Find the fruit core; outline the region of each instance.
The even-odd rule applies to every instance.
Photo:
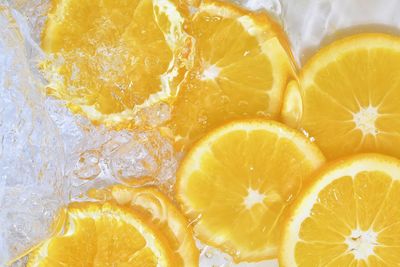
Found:
[[[248,194],[244,199],[244,204],[247,209],[251,209],[254,205],[258,204],[262,204],[265,198],[265,195],[260,193],[258,190],[256,190],[249,188],[248,190]]]
[[[209,65],[211,66],[206,67],[203,72],[201,76],[201,80],[213,80],[218,77],[219,74],[221,70],[220,68],[214,65]]]
[[[359,112],[353,114],[353,120],[355,124],[357,129],[361,130],[364,136],[370,134],[375,136],[378,132],[378,131],[375,124],[379,114],[378,115],[378,111],[377,107],[369,106],[365,108],[361,108]]]
[[[368,257],[375,254],[374,251],[374,247],[378,245],[377,240],[377,233],[371,230],[365,231],[357,230],[353,230],[350,236],[347,237],[345,242],[348,246],[349,251],[352,253],[357,260],[364,260],[368,259]]]

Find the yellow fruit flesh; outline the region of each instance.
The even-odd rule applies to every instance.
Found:
[[[281,116],[282,122],[289,126],[293,128],[299,128],[299,122],[301,118],[302,112],[301,96],[298,83],[295,79],[289,82],[284,95],[284,101],[281,112]]]
[[[373,266],[373,261],[389,266],[395,266],[399,260],[394,255],[400,255],[400,242],[396,241],[400,230],[400,225],[392,225],[400,222],[398,215],[400,214],[393,206],[400,204],[399,196],[400,192],[400,180],[392,183],[392,179],[383,172],[363,172],[355,175],[354,180],[350,177],[340,178],[319,194],[319,203],[315,204],[312,210],[312,215],[303,224],[300,233],[300,237],[303,241],[296,246],[296,254],[298,258],[302,258],[313,250],[314,257],[303,262],[298,266],[315,266],[319,262],[326,266],[338,266],[339,262],[350,264],[358,261],[349,253],[345,238],[351,235],[352,229],[359,229],[366,232],[371,229],[374,233],[379,233],[374,251],[376,255],[372,255],[362,261]],[[341,193],[336,193],[337,199],[331,194],[336,191]],[[317,249],[322,245],[325,249]],[[390,254],[394,257],[388,258]]]
[[[361,155],[338,164],[329,171],[325,172],[314,186],[304,193],[304,197],[300,199],[292,214],[283,244],[281,262],[282,266],[325,266],[329,267],[344,266],[397,266],[400,253],[400,244],[398,237],[400,230],[400,212],[397,208],[400,204],[400,165],[398,160],[378,155]],[[317,188],[323,189],[316,195]],[[323,183],[323,179],[330,180]],[[307,207],[311,207],[309,213]]]
[[[400,38],[379,34],[364,34],[354,36],[337,42],[321,50],[304,68],[300,76],[300,89],[302,94],[303,110],[300,126],[310,133],[315,138],[318,145],[328,158],[334,158],[358,152],[379,152],[399,157],[400,153],[397,147],[400,143],[400,126],[398,122],[400,117],[400,107],[398,103],[400,99],[399,75],[400,53]]]
[[[165,241],[160,239],[160,235],[143,222],[139,215],[130,213],[123,209],[111,204],[77,203],[71,205],[68,211],[68,215],[67,226],[63,235],[54,237],[48,241],[31,256],[28,266],[106,266],[110,265],[131,266],[172,266],[172,260],[171,253],[166,246]]]
[[[174,104],[172,111],[172,118],[169,126],[180,142],[181,146],[186,147],[198,139],[211,129],[233,119],[258,116],[263,117],[277,117],[280,109],[283,89],[286,84],[286,80],[292,71],[290,57],[286,51],[287,44],[283,34],[266,14],[253,14],[243,10],[231,4],[212,1],[203,1],[199,8],[199,12],[195,15],[191,23],[191,33],[196,41],[196,52],[192,69],[187,73],[186,77],[181,85],[177,100]]]
[[[299,134],[275,122],[261,121],[233,123],[219,129],[200,141],[183,162],[178,173],[177,190],[177,198],[181,204],[184,211],[193,221],[195,232],[203,242],[219,247],[233,256],[236,261],[248,260],[255,261],[275,257],[284,213],[287,207],[297,195],[303,183],[308,183],[306,179],[310,173],[323,163],[323,157],[315,147]]]
[[[184,20],[172,2],[155,0],[117,1],[60,0],[54,2],[42,37],[42,47],[48,53],[53,54],[53,59],[42,65],[50,82],[48,93],[66,101],[74,112],[82,113],[94,122],[103,123],[109,126],[115,126],[122,123],[130,124],[133,118],[135,106],[152,104],[163,98],[168,98],[171,93],[170,84],[176,75],[175,57],[185,45],[185,35],[182,31]]]
[[[107,189],[97,190],[90,194],[97,196],[103,200],[114,200],[120,205],[128,206],[139,212],[146,218],[146,222],[156,227],[168,239],[168,245],[174,253],[176,259],[175,266],[197,266],[199,263],[199,252],[194,242],[192,228],[186,219],[172,202],[156,188],[151,186],[137,187],[137,188],[120,185],[116,185]]]

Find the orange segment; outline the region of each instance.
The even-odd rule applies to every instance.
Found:
[[[318,148],[298,132],[276,122],[263,120],[249,120],[230,123],[212,132],[197,143],[182,162],[177,175],[176,196],[183,210],[193,222],[195,233],[204,242],[220,248],[234,257],[235,261],[256,261],[276,257],[282,222],[287,208],[296,197],[303,184],[309,183],[308,175],[324,163],[324,158]]]
[[[284,100],[281,112],[282,121],[287,125],[294,128],[299,128],[299,123],[300,117],[302,113],[301,96],[298,83],[296,80],[293,80],[288,83],[284,96]]]
[[[282,96],[288,78],[292,73],[292,68],[287,41],[278,25],[265,14],[249,12],[229,3],[207,0],[202,2],[191,23],[190,34],[196,39],[196,48],[192,67],[181,85],[177,100],[174,104],[172,112],[172,119],[168,126],[171,128],[177,139],[179,147],[185,147],[198,139],[211,129],[233,119],[258,116],[276,118],[280,112]]]
[[[93,191],[88,195],[101,199],[105,201],[114,200],[120,205],[128,206],[137,211],[145,217],[147,223],[155,226],[167,238],[169,246],[174,253],[176,259],[175,266],[199,266],[199,251],[196,246],[193,237],[193,231],[187,220],[173,203],[162,193],[155,187],[151,186],[137,187],[129,187],[121,185],[116,185],[106,189]]]
[[[42,44],[44,51],[50,54],[52,58],[42,66],[49,81],[48,90],[50,94],[66,101],[72,111],[83,114],[96,123],[102,123],[108,126],[132,125],[134,116],[141,106],[148,106],[163,100],[167,100],[174,93],[172,88],[176,78],[180,75],[182,53],[187,53],[189,38],[183,31],[184,23],[184,18],[178,10],[174,2],[167,0],[125,0],[121,1],[81,0],[53,0],[51,8],[43,35]]]
[[[280,257],[280,264],[286,267],[303,266],[307,267],[318,266],[326,266],[330,267],[339,266],[397,266],[400,253],[400,244],[397,240],[400,232],[400,212],[398,208],[400,204],[400,161],[394,158],[377,154],[360,154],[332,164],[317,175],[316,182],[303,193],[296,202],[289,216],[285,227]]]
[[[137,213],[133,213],[125,209],[109,203],[102,204],[94,203],[73,203],[68,207],[67,224],[64,234],[52,238],[47,241],[36,251],[31,256],[28,263],[28,267],[41,266],[106,266],[110,265],[129,266],[174,266],[172,253],[168,248],[166,241],[162,239],[162,235],[148,225],[144,223],[144,219]]]
[[[336,42],[321,50],[306,64],[299,77],[299,87],[302,103],[289,103],[288,106],[303,106],[299,109],[294,109],[292,114],[295,119],[299,117],[299,127],[304,128],[314,138],[321,149],[328,158],[334,158],[358,152],[378,152],[400,157],[400,152],[397,148],[400,144],[400,126],[398,122],[400,118],[400,85],[399,81],[400,73],[400,38],[383,34],[360,34]],[[289,97],[286,102],[296,101],[295,97]],[[302,114],[297,114],[298,110],[302,110]],[[289,112],[286,116],[290,116]]]

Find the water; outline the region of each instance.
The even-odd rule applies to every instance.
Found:
[[[177,154],[170,143],[155,130],[148,130],[129,132],[116,132],[93,126],[84,118],[72,115],[60,101],[44,97],[40,91],[43,81],[37,70],[37,64],[43,56],[38,43],[48,4],[48,0],[0,0],[0,118],[0,266],[50,235],[49,226],[59,207],[71,200],[82,199],[82,195],[88,188],[105,186],[109,184],[130,182],[143,176],[154,176],[157,183],[171,185],[174,181],[175,172],[181,155]],[[377,31],[397,33],[400,26],[400,18],[397,13],[400,8],[400,2],[396,0],[375,1],[366,0],[361,7],[359,1],[339,0],[236,0],[242,5],[254,10],[267,9],[276,19],[282,23],[291,42],[294,55],[300,66],[321,46],[340,36],[348,35],[356,32]],[[202,251],[201,266],[234,266],[229,256],[198,243]],[[169,107],[163,104],[144,111],[146,116],[140,117],[149,125],[155,126],[160,124],[169,118]],[[276,260],[257,264],[242,264],[236,266],[277,266]]]
[[[368,32],[383,32],[395,34],[399,34],[400,19],[397,13],[399,9],[400,5],[399,1],[393,0],[373,1],[375,0],[365,0],[362,5],[357,0],[299,0],[295,1],[285,0],[282,2],[283,10],[281,16],[283,19],[286,31],[290,39],[294,54],[300,65],[305,63],[321,46],[331,42],[335,39],[350,35],[357,33]]]
[[[24,38],[20,29],[27,29],[27,24],[17,24],[11,11],[0,7],[0,23],[2,27],[0,34],[0,114],[0,226],[0,264],[22,252],[49,234],[47,230],[58,207],[67,201],[67,193],[65,189],[69,187],[68,180],[63,179],[65,156],[62,139],[55,124],[44,108],[44,100],[40,91],[40,81],[35,78],[35,71],[32,67],[34,63],[40,56],[30,39]]]
[[[0,5],[0,24],[3,28],[0,32],[0,215],[0,266],[24,252],[51,234],[48,229],[59,208],[71,200],[78,200],[89,188],[100,187],[115,183],[123,183],[144,176],[156,177],[158,183],[172,184],[177,164],[177,157],[172,146],[155,130],[124,132],[109,131],[101,127],[94,127],[84,118],[72,115],[63,105],[61,101],[44,97],[40,89],[44,85],[35,65],[43,58],[37,43],[38,29],[31,26],[42,21],[40,14],[33,14],[32,10],[41,11],[38,5],[29,6],[20,1],[14,3]],[[144,117],[150,125],[157,125],[168,119],[168,110],[163,104],[144,111]],[[10,9],[9,4],[13,5],[30,16],[28,21],[20,12]]]

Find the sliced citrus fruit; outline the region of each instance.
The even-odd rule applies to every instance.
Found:
[[[100,204],[96,203],[72,203],[68,209],[67,216],[67,225],[64,234],[52,238],[47,241],[37,250],[31,256],[27,265],[31,267],[38,266],[137,266],[175,266],[172,252],[168,250],[168,246],[166,240],[162,239],[162,234],[145,223],[145,219],[141,217],[139,213],[134,213],[117,205],[109,203]]]
[[[129,187],[122,185],[116,185],[105,189],[98,189],[94,192],[90,192],[89,196],[94,196],[98,199],[107,201],[114,200],[120,205],[128,206],[144,215],[148,223],[154,225],[168,239],[168,244],[175,253],[176,262],[176,266],[199,266],[199,251],[196,246],[193,236],[193,231],[187,220],[175,205],[170,199],[153,186],[133,187]]]
[[[185,20],[172,0],[124,0],[120,1],[104,0],[53,0],[46,25],[43,33],[42,44],[44,51],[52,55],[52,59],[42,64],[49,82],[48,93],[66,101],[72,111],[83,114],[96,123],[102,123],[108,126],[114,126],[123,125],[127,127],[132,124],[137,110],[144,106],[150,106],[163,100],[167,101],[174,92],[173,85],[179,77],[183,59],[191,41],[183,31]]]
[[[398,105],[400,98],[399,68],[400,62],[400,38],[383,34],[362,34],[346,38],[335,42],[317,53],[305,66],[302,70],[299,79],[299,87],[302,103],[296,103],[302,106],[302,115],[295,114],[294,117],[300,117],[299,125],[315,138],[317,144],[328,158],[335,158],[357,152],[378,152],[400,157],[400,137],[399,133],[400,105]],[[291,94],[287,101],[298,99]],[[288,105],[295,106],[296,102]]]
[[[284,100],[281,112],[281,116],[282,122],[289,126],[293,128],[299,128],[299,123],[302,112],[301,97],[298,82],[295,80],[293,80],[288,83],[284,96]]]
[[[193,222],[195,233],[199,239],[206,243],[220,248],[234,257],[235,261],[257,261],[269,258],[276,257],[282,222],[286,209],[297,195],[303,184],[308,183],[307,176],[324,163],[324,158],[318,148],[300,133],[277,122],[262,120],[246,120],[227,124],[212,132],[197,143],[184,159],[177,174],[176,197],[180,204],[182,209]]]
[[[202,136],[209,130],[230,120],[234,119],[259,116],[276,118],[279,114],[281,106],[283,92],[288,78],[293,72],[289,47],[285,37],[279,26],[264,13],[256,13],[244,10],[232,4],[217,1],[205,0],[200,5],[191,22],[190,33],[196,40],[195,51],[192,67],[181,84],[177,99],[172,108],[172,117],[168,126],[176,137],[178,147],[183,149]]]
[[[285,228],[280,255],[280,262],[282,266],[292,267],[297,266],[315,267],[320,266],[332,267],[343,266],[398,266],[400,251],[400,160],[379,154],[360,154],[331,164],[318,173],[315,183],[306,189],[293,206]]]

